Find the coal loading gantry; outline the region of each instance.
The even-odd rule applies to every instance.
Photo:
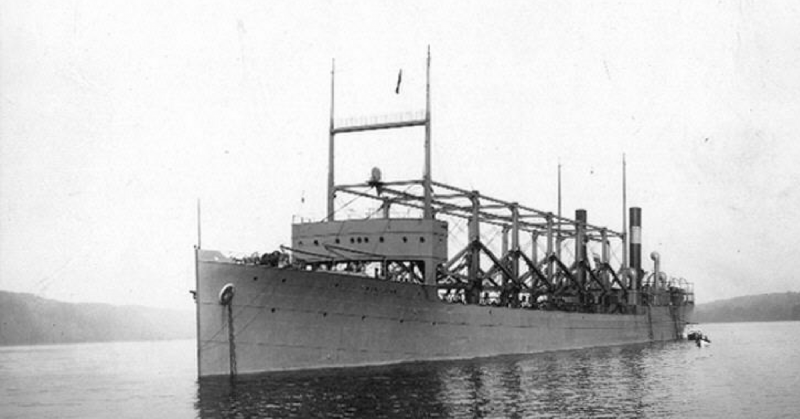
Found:
[[[653,301],[642,299],[642,287],[647,286],[647,296],[655,292],[655,281],[641,283],[646,273],[634,265],[640,261],[640,245],[632,242],[631,266],[614,269],[611,256],[612,242],[624,247],[624,234],[588,223],[586,210],[579,209],[571,219],[463,189],[433,181],[429,211],[425,210],[425,195],[409,191],[424,189],[424,181],[383,182],[372,180],[367,183],[337,186],[337,192],[380,200],[382,216],[388,216],[392,205],[414,208],[435,218],[465,220],[468,227],[466,245],[436,267],[432,278],[419,278],[419,282],[436,285],[444,299],[471,304],[488,304],[501,306],[593,312],[635,312],[635,306]],[[501,246],[492,246],[482,237],[483,230],[501,238]],[[527,241],[527,249],[523,251],[522,242]]]

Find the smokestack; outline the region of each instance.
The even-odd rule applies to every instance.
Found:
[[[636,273],[636,287],[637,289],[641,288],[641,278],[642,274],[641,265],[641,208],[637,207],[631,207],[629,215],[630,223],[629,261],[631,268],[635,269]]]
[[[576,225],[575,248],[575,258],[576,262],[582,262],[587,260],[586,255],[586,244],[585,235],[587,219],[587,211],[583,209],[577,209],[575,212]],[[581,285],[584,285],[586,281],[586,273],[584,268],[580,267],[577,270],[578,276],[578,280]]]

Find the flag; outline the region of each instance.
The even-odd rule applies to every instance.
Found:
[[[397,83],[395,91],[396,94],[399,94],[400,86],[402,79],[402,69],[400,69],[398,75]]]

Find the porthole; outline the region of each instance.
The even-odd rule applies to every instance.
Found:
[[[365,243],[368,243],[369,242],[369,238],[367,237],[365,237],[364,240]]]
[[[382,236],[380,237],[379,238],[379,242],[382,243],[384,242],[384,237]]]
[[[419,241],[422,243],[426,242],[425,241],[425,238],[424,237],[420,237]]]
[[[340,243],[340,239],[338,238],[336,238],[335,241],[336,244],[339,244]]]
[[[407,244],[408,238],[404,236],[402,239],[402,240],[405,244],[406,242]]]
[[[362,243],[362,238],[360,237],[357,238],[357,243],[360,243],[358,244]]]
[[[314,245],[317,246],[319,245],[319,241],[318,240],[314,240]]]
[[[350,243],[355,243],[355,240],[352,236],[350,239]]]

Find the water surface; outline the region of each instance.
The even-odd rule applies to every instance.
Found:
[[[381,367],[264,374],[230,380],[226,378],[197,381],[194,341],[110,343],[0,348],[0,411],[3,417],[35,418],[44,417],[188,417],[283,417],[398,418],[415,417],[498,418],[561,417],[570,418],[601,417],[661,418],[674,417],[745,418],[799,417],[800,413],[800,322],[713,324],[702,326],[713,342],[709,347],[699,348],[685,341],[451,362],[430,362]]]

